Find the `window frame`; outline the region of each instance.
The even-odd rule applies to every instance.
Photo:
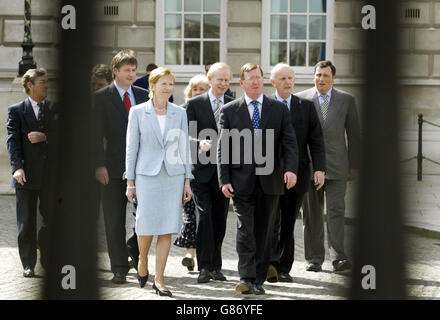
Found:
[[[187,76],[189,77],[195,74],[201,73],[205,74],[204,65],[165,65],[165,60],[165,0],[161,1],[156,1],[156,21],[155,44],[155,62],[157,65],[166,67],[173,71],[176,74],[180,76]],[[220,11],[220,28],[219,51],[219,57],[220,61],[225,61],[227,49],[226,46],[226,37],[227,19],[226,15],[227,9],[227,0],[221,0]],[[183,8],[180,14],[184,13]]]
[[[273,67],[270,64],[270,45],[271,41],[270,37],[271,31],[271,0],[262,0],[262,25],[261,44],[262,42],[261,51],[261,62],[263,70],[265,70],[266,74],[270,74]],[[326,38],[325,42],[326,46],[326,59],[333,61],[334,55],[334,4],[335,0],[327,0],[326,25]],[[293,66],[295,71],[296,78],[309,78],[314,72],[314,67],[312,66],[307,67],[297,66]],[[289,42],[290,38],[285,40]],[[315,40],[308,43],[316,42]],[[288,12],[288,16],[290,16],[290,12]]]

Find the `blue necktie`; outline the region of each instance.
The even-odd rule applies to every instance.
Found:
[[[288,108],[290,111],[290,108],[287,100],[284,99],[283,102]]]
[[[258,101],[255,101],[255,100],[251,102],[254,107],[254,109],[252,119],[253,128],[255,129],[259,129],[260,123],[260,116],[258,106]]]

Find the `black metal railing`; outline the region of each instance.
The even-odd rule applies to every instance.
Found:
[[[423,124],[424,122],[433,126],[440,128],[440,125],[431,122],[423,119],[423,114],[419,114],[418,117],[418,123],[419,127],[418,134],[418,151],[417,156],[412,157],[401,161],[403,163],[412,160],[416,159],[417,161],[417,179],[418,181],[422,181],[422,174],[423,160],[426,160],[435,164],[440,165],[440,163],[424,156],[422,150],[422,143],[423,145],[422,134]]]

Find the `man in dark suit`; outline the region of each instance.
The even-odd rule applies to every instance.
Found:
[[[226,230],[226,224],[229,202],[219,188],[217,170],[215,162],[215,152],[217,147],[218,121],[221,108],[234,99],[225,95],[231,78],[231,71],[229,66],[223,63],[215,63],[210,69],[207,76],[211,86],[210,90],[206,93],[189,100],[186,107],[190,129],[193,153],[197,159],[194,158],[192,172],[195,178],[190,184],[194,194],[194,200],[199,213],[199,221],[196,234],[196,248],[199,273],[198,282],[205,283],[212,279],[222,281],[227,280],[221,271],[222,262],[221,249]],[[202,163],[199,158],[199,149],[201,157],[208,158],[214,155],[214,161]],[[212,134],[204,137],[199,137],[200,131],[211,129]],[[211,147],[214,152],[210,153]]]
[[[336,69],[332,62],[327,60],[318,62],[315,67],[315,87],[298,93],[296,96],[313,101],[322,126],[326,153],[326,180],[323,188],[317,190],[313,187],[313,183],[309,185],[309,190],[303,204],[304,222],[304,240],[305,257],[308,262],[306,270],[317,272],[321,271],[325,255],[324,242],[324,193],[326,194],[327,224],[327,234],[330,254],[334,271],[343,271],[351,268],[351,263],[345,253],[344,242],[345,195],[347,182],[355,178],[360,161],[360,129],[354,97],[344,91],[333,88],[333,84],[336,74]]]
[[[121,50],[112,60],[112,70],[114,80],[112,84],[97,91],[94,96],[95,147],[96,178],[102,185],[102,199],[107,242],[112,272],[114,273],[113,282],[118,284],[126,282],[126,275],[129,269],[127,248],[125,241],[126,234],[125,230],[126,210],[127,199],[125,195],[126,189],[126,184],[123,178],[125,170],[126,135],[130,107],[148,101],[148,91],[132,85],[136,76],[137,61],[132,50]],[[138,260],[138,253],[131,253],[130,255],[135,264]],[[107,144],[104,148],[104,138]]]
[[[276,210],[276,217],[272,245],[272,250],[271,265],[269,268],[267,280],[270,282],[293,282],[293,278],[289,275],[294,259],[294,230],[295,222],[303,201],[304,195],[307,192],[311,174],[310,162],[308,154],[309,149],[313,167],[313,175],[314,187],[318,190],[324,185],[325,155],[324,144],[322,130],[317,114],[312,101],[301,99],[292,94],[295,79],[293,70],[288,64],[278,64],[271,70],[271,83],[276,89],[274,96],[275,99],[286,104],[290,112],[292,124],[296,135],[299,155],[298,174],[298,180],[296,186],[286,191],[280,198],[279,210]]]
[[[284,193],[283,180],[288,190],[296,184],[296,175],[298,163],[298,154],[295,133],[292,127],[289,112],[286,105],[263,95],[263,72],[258,65],[247,63],[240,69],[240,86],[245,90],[245,95],[241,98],[229,103],[223,107],[220,113],[220,136],[218,146],[218,156],[217,163],[220,185],[225,196],[233,199],[234,210],[238,216],[237,231],[237,250],[239,258],[238,269],[240,281],[236,286],[235,290],[244,294],[249,293],[264,294],[265,290],[262,285],[266,279],[270,256],[270,249],[275,213],[274,209],[278,206],[279,196]]]
[[[46,70],[40,69],[29,69],[22,78],[22,83],[28,96],[24,101],[13,105],[8,108],[7,130],[7,145],[13,176],[12,185],[16,190],[16,204],[18,231],[18,244],[20,257],[24,270],[23,277],[33,277],[37,256],[36,214],[37,210],[37,201],[40,200],[39,211],[43,218],[43,224],[38,233],[38,242],[40,250],[40,261],[43,268],[47,268],[50,259],[48,251],[54,205],[53,182],[51,172],[54,164],[51,160],[56,162],[52,150],[56,143],[57,139],[55,131],[56,115],[54,104],[46,99],[48,87],[48,80]]]

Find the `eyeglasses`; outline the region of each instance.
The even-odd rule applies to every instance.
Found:
[[[251,77],[247,79],[244,80],[247,81],[252,82],[259,81],[263,80],[263,77],[259,76],[253,76],[255,77]]]

